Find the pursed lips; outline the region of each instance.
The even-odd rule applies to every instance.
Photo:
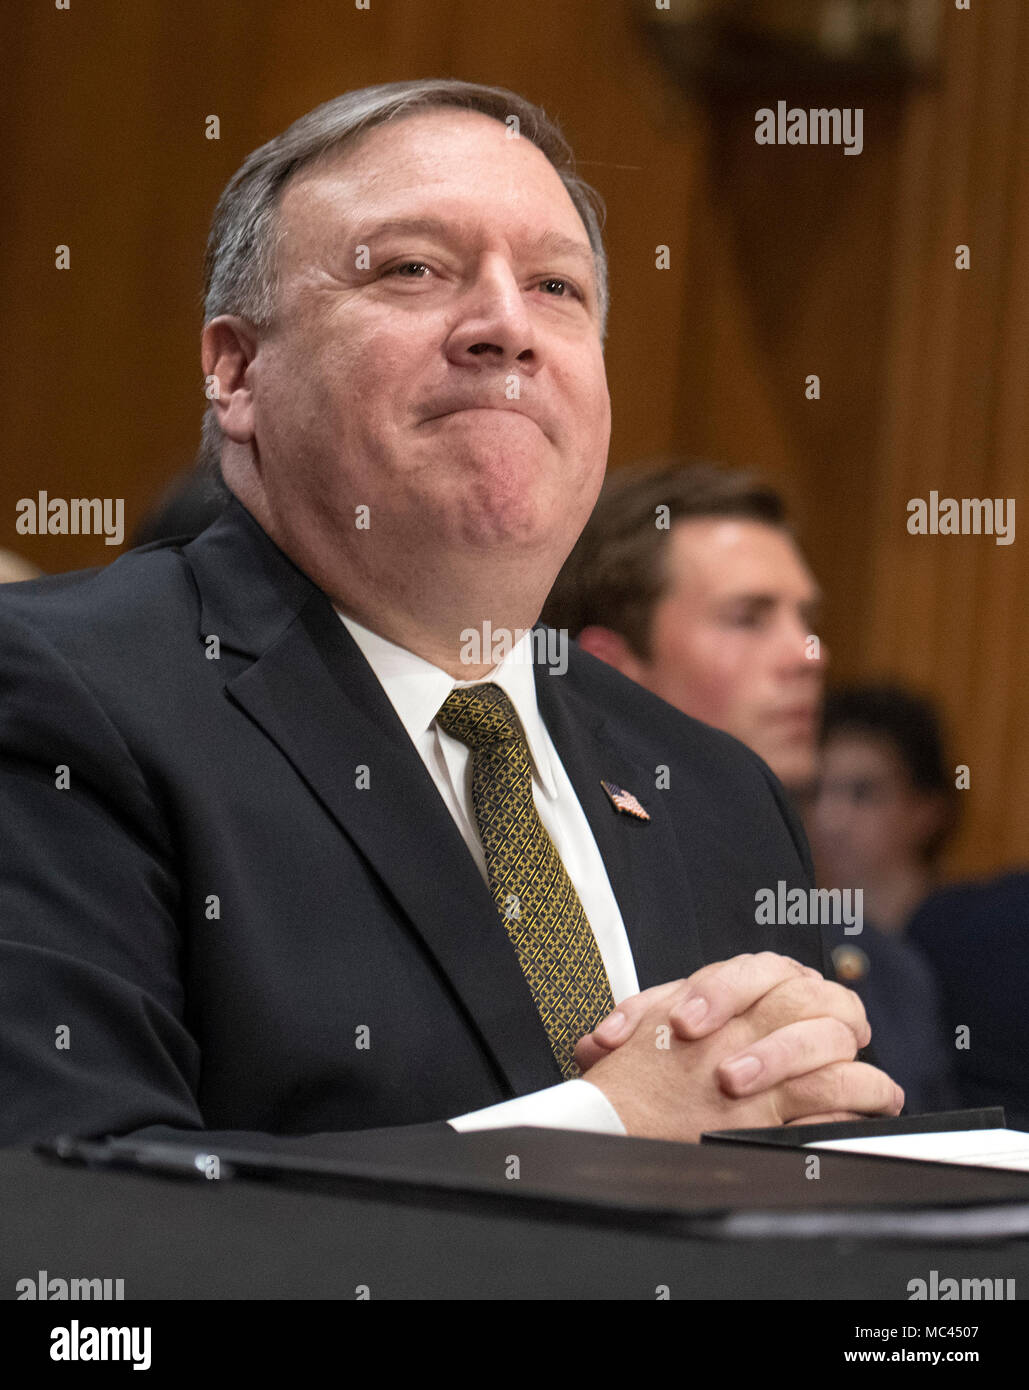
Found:
[[[546,435],[547,432],[535,415],[530,413],[520,406],[512,403],[498,404],[494,403],[486,404],[479,402],[447,404],[443,409],[437,409],[423,419],[422,423],[429,423],[461,414],[495,413],[514,414],[531,421]]]
[[[520,414],[532,419],[526,411],[516,406],[479,403],[467,403],[448,406],[441,410],[436,410],[430,416],[426,417],[427,420],[436,419],[455,414],[485,411]]]

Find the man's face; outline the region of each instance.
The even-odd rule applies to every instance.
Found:
[[[815,770],[817,724],[822,691],[824,658],[810,655],[818,590],[794,542],[778,529],[755,521],[711,518],[676,523],[667,539],[668,590],[655,608],[652,629],[652,658],[635,678],[666,700],[695,717],[734,735],[757,752],[788,787],[801,788],[812,780]]]
[[[482,114],[436,109],[374,128],[348,149],[300,172],[281,198],[276,313],[247,372],[254,392],[254,449],[268,511],[290,553],[331,563],[341,548],[349,565],[437,574],[441,556],[475,554],[543,574],[541,597],[586,522],[603,479],[610,428],[592,253],[584,226],[554,168],[536,147]],[[367,529],[354,529],[357,507],[369,508]]]

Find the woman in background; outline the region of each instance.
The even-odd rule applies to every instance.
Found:
[[[876,1062],[898,1081],[906,1093],[906,1114],[945,1109],[957,1103],[954,1067],[954,1034],[945,1026],[939,983],[927,958],[905,933],[918,908],[936,886],[940,853],[956,824],[957,801],[952,771],[945,757],[938,715],[930,702],[893,685],[869,685],[838,689],[827,697],[822,722],[820,776],[807,821],[821,887],[862,890],[862,932],[846,935],[842,926],[826,928],[838,979],[857,991],[868,1013]]]

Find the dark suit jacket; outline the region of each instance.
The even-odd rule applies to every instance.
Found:
[[[957,1079],[959,1104],[971,1107],[1004,1106],[1008,1127],[1029,1130],[1029,1015],[1029,872],[1021,871],[986,880],[951,885],[933,892],[918,908],[907,927],[909,937],[925,954],[940,981],[945,1039]]]
[[[0,1141],[22,1142],[59,1133],[167,1135],[177,1130],[301,1135],[427,1124],[558,1082],[561,1076],[488,888],[378,681],[325,597],[235,502],[221,519],[191,544],[165,543],[126,554],[108,568],[9,587],[0,593],[0,886],[0,1051],[3,1087]],[[816,929],[755,926],[756,889],[811,881],[807,845],[780,787],[762,761],[736,741],[695,722],[573,646],[566,675],[536,669],[539,707],[595,835],[626,925],[641,988],[689,974],[703,963],[768,948],[826,968]],[[599,783],[603,777],[633,791],[652,814],[649,824],[616,813]],[[670,787],[654,789],[659,765],[669,768]],[[370,769],[370,787],[357,787],[359,767]]]

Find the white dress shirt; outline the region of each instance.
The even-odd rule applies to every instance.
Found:
[[[533,796],[540,818],[559,853],[591,924],[616,1004],[639,990],[632,954],[620,912],[593,834],[538,710],[530,634],[526,633],[497,667],[478,681],[457,681],[445,671],[375,633],[340,612],[341,619],[375,673],[432,778],[488,886],[488,873],[473,810],[471,790],[472,757],[467,745],[440,729],[435,716],[453,688],[490,682],[505,690],[525,731],[533,777]],[[624,1134],[626,1129],[605,1095],[587,1080],[575,1079],[449,1120],[458,1131],[528,1125]]]

